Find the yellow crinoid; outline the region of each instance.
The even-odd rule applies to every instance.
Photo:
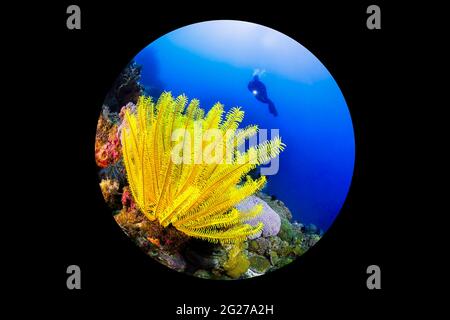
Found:
[[[171,225],[188,236],[223,244],[240,242],[262,230],[263,223],[253,226],[245,222],[257,216],[262,210],[262,206],[257,206],[246,212],[241,212],[233,206],[261,189],[266,181],[265,175],[255,180],[248,176],[242,181],[249,171],[277,156],[285,146],[278,137],[242,151],[245,140],[257,134],[258,127],[253,125],[239,131],[238,127],[245,113],[239,108],[232,108],[223,119],[224,113],[223,105],[217,102],[206,115],[203,109],[199,108],[199,100],[193,99],[188,103],[186,96],[182,95],[174,99],[170,93],[164,92],[155,104],[150,97],[140,96],[135,110],[126,109],[121,134],[124,161],[128,180],[133,197],[138,207],[149,220],[156,220],[164,227]]]

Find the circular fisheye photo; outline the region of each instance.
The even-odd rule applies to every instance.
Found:
[[[244,279],[262,275],[284,267],[300,257],[318,242],[334,221],[345,201],[352,178],[355,154],[354,135],[350,113],[339,87],[324,65],[302,45],[286,35],[267,27],[249,22],[221,20],[192,24],[169,33],[152,42],[135,56],[118,76],[105,98],[99,118],[95,140],[95,160],[99,169],[100,187],[104,198],[119,226],[145,254],[171,269],[201,278],[221,280]]]

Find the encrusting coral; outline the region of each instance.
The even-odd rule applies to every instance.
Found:
[[[279,136],[241,152],[240,148],[246,139],[256,134],[257,126],[250,126],[242,130],[237,130],[245,113],[239,108],[232,108],[223,119],[224,110],[222,104],[216,103],[207,114],[199,106],[199,101],[193,98],[187,106],[187,97],[182,95],[174,99],[170,93],[164,92],[155,104],[149,97],[140,96],[134,112],[130,107],[125,112],[123,126],[120,130],[123,158],[130,189],[135,203],[150,221],[157,221],[164,227],[171,225],[186,235],[216,243],[240,243],[250,236],[260,233],[264,227],[263,222],[253,226],[245,222],[256,217],[262,210],[262,205],[256,205],[246,211],[237,210],[234,206],[247,197],[262,189],[266,181],[264,176],[255,180],[248,176],[242,181],[249,171],[275,157],[283,150],[284,146]],[[215,129],[216,136],[210,137],[210,143],[205,145],[205,136],[198,133],[198,129],[205,133]],[[209,161],[223,151],[227,158],[220,161]],[[181,132],[176,139],[172,138],[176,132]],[[208,158],[208,152],[215,155]],[[173,161],[177,157],[183,161]]]

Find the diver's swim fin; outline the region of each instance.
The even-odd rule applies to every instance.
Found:
[[[275,118],[278,114],[278,113],[273,102],[270,99],[268,102],[269,110],[269,112],[275,116]]]

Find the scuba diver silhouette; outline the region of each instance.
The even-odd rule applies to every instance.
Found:
[[[279,115],[278,114],[278,113],[273,102],[269,99],[267,95],[267,91],[265,86],[259,79],[258,75],[256,73],[248,84],[248,89],[250,90],[257,100],[263,103],[268,104],[269,110],[269,112],[275,116]]]

